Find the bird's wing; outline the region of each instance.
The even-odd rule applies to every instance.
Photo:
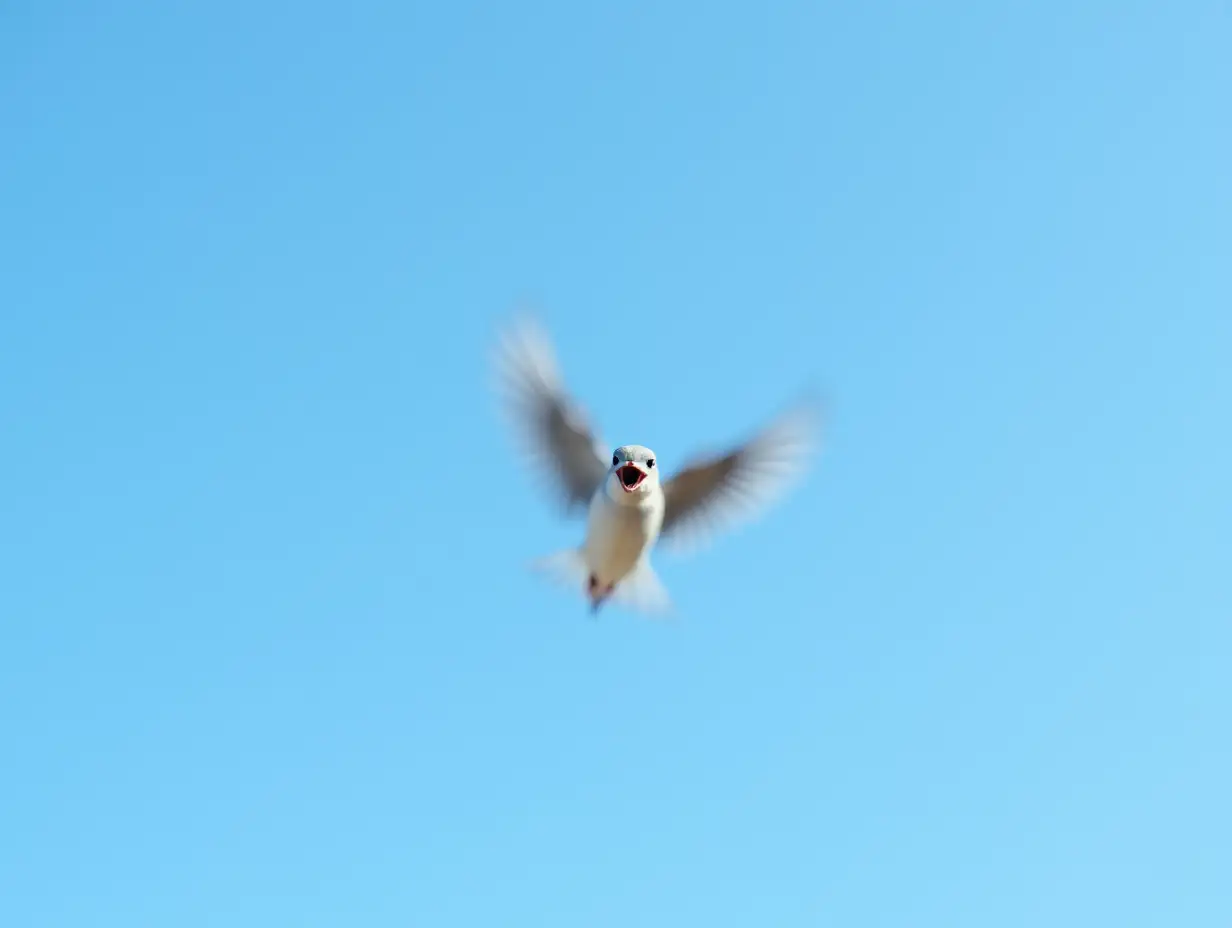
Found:
[[[497,360],[498,377],[505,396],[505,405],[523,450],[538,474],[546,470],[551,472],[557,495],[562,499],[566,511],[587,504],[606,476],[606,452],[575,403],[565,390],[551,344],[543,330],[532,319],[524,318],[502,334]]]
[[[671,548],[695,549],[708,542],[717,532],[752,518],[774,501],[801,471],[814,446],[817,418],[814,403],[801,404],[778,418],[742,445],[722,455],[706,458],[686,467],[663,484],[666,504],[661,536]]]

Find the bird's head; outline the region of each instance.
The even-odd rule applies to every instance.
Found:
[[[638,445],[625,445],[614,450],[605,488],[609,496],[622,503],[635,501],[658,490],[660,486],[659,473],[654,453],[651,449]]]

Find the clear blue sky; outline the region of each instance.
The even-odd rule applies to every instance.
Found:
[[[450,3],[26,3],[0,13],[0,413],[3,430],[0,577],[0,923],[25,928],[352,926],[958,926],[1226,926],[1232,916],[1232,430],[1232,17],[1220,2],[765,4]],[[569,379],[612,441],[650,444],[669,470],[691,451],[735,441],[809,383],[830,402],[825,453],[805,484],[764,518],[689,559],[657,558],[681,620],[657,624],[612,607],[593,623],[583,604],[525,571],[527,560],[576,541],[582,526],[559,519],[512,454],[487,381],[492,330],[522,301],[540,307]]]

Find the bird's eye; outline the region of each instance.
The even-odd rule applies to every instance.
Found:
[[[647,464],[648,468],[653,468],[655,465],[655,458],[651,458],[647,460]]]
[[[614,454],[612,458],[612,465],[615,466],[619,464],[619,454]]]

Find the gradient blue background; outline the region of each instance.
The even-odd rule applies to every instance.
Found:
[[[1232,119],[1232,18],[1225,3],[1090,3],[655,4],[479,3],[8,3],[0,17],[0,476],[0,713],[0,923],[10,926],[815,926],[1227,926],[1232,915],[1232,490]],[[614,608],[592,623],[582,603],[526,572],[527,560],[577,540],[521,468],[495,410],[487,360],[495,327],[521,303],[540,307],[570,381],[611,441],[649,443],[666,463],[738,439],[810,382],[829,398],[826,452],[803,486],[764,518],[692,559],[657,559],[681,621],[657,625]]]

